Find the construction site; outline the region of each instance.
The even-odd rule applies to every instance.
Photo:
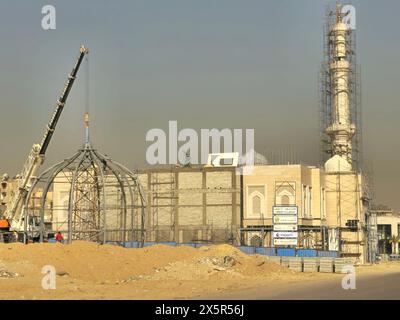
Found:
[[[396,273],[400,271],[400,264],[380,260],[397,260],[400,237],[400,215],[390,210],[377,210],[370,176],[364,166],[362,124],[360,67],[357,63],[356,31],[349,26],[346,6],[338,4],[327,9],[323,31],[323,54],[319,82],[320,106],[320,163],[307,165],[300,161],[284,159],[278,163],[256,152],[254,166],[250,174],[240,174],[244,168],[236,162],[240,155],[233,152],[231,161],[210,161],[206,164],[187,164],[154,165],[132,170],[105,154],[92,144],[90,112],[88,108],[81,117],[85,135],[75,153],[55,164],[44,162],[59,121],[63,121],[62,113],[81,67],[94,52],[82,45],[40,142],[32,147],[18,175],[4,174],[1,181],[0,235],[0,290],[2,299],[150,299],[229,298],[228,292],[269,285],[272,292],[279,292],[282,283],[295,287],[309,281],[341,281],[347,265],[356,266],[361,275]],[[57,290],[50,292],[40,288],[41,267],[52,264],[57,272]]]

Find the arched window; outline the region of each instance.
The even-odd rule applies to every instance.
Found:
[[[282,189],[282,188],[276,192],[276,204],[279,205],[295,205],[295,195],[294,191],[287,189]]]
[[[265,190],[263,186],[261,187],[256,186],[258,187],[250,187],[249,190],[247,200],[246,216],[249,218],[256,218],[258,219],[262,218],[265,214]]]
[[[261,214],[261,200],[260,196],[257,195],[252,198],[253,206],[252,206],[253,208],[252,212],[254,215],[258,215]]]
[[[281,196],[281,205],[290,205],[290,199],[288,195],[285,195]]]
[[[276,205],[289,206],[294,205],[296,204],[295,191],[295,182],[277,182],[276,185],[275,197],[275,201]]]

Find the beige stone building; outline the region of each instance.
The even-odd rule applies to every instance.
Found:
[[[327,173],[324,169],[301,165],[267,165],[265,166],[256,166],[252,174],[244,177],[244,204],[242,233],[244,242],[248,245],[260,243],[264,246],[273,246],[273,206],[296,206],[298,211],[298,247],[312,249],[341,251],[343,256],[352,257],[365,261],[365,246],[364,221],[365,209],[362,202],[363,194],[361,176],[352,172],[334,172]]]
[[[272,232],[273,228],[273,206],[296,206],[298,211],[299,247],[326,249],[327,245],[326,194],[324,175],[320,169],[301,165],[266,165],[264,166],[256,166],[251,175],[244,176],[244,201],[243,224],[242,233],[244,242],[248,245],[253,245],[261,241],[263,246],[273,246]]]

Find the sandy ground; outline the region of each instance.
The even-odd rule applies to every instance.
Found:
[[[0,244],[0,299],[188,299],[218,296],[218,294],[259,287],[274,289],[312,281],[316,282],[342,278],[342,275],[316,273],[312,274],[296,273],[269,261],[267,257],[255,255],[247,255],[228,245],[195,248],[187,247],[172,247],[160,245],[139,249],[129,249],[108,245],[99,245],[87,242],[75,242],[71,245],[51,244]],[[357,267],[357,272],[364,275],[374,275],[400,272],[400,264],[390,263],[373,266]],[[54,266],[56,271],[56,289],[45,290],[42,286],[43,277],[42,268],[47,265]]]
[[[367,269],[363,267],[356,270],[355,286],[350,290],[344,290],[342,286],[342,280],[344,276],[336,275],[326,279],[315,279],[315,281],[301,281],[292,283],[284,282],[278,283],[260,284],[256,287],[242,289],[231,291],[226,291],[200,297],[197,299],[206,300],[310,300],[400,300],[400,263],[396,264],[387,264]]]

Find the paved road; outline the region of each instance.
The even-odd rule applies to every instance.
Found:
[[[341,285],[342,279],[342,275],[336,275],[333,280],[286,284],[277,289],[271,290],[271,287],[265,286],[254,289],[249,289],[216,295],[209,298],[214,299],[226,299],[263,300],[267,299],[282,300],[286,299],[291,300],[354,300],[354,299],[367,300],[383,299],[390,300],[400,300],[400,273],[393,273],[386,275],[357,277],[356,286],[356,290],[344,290]]]

